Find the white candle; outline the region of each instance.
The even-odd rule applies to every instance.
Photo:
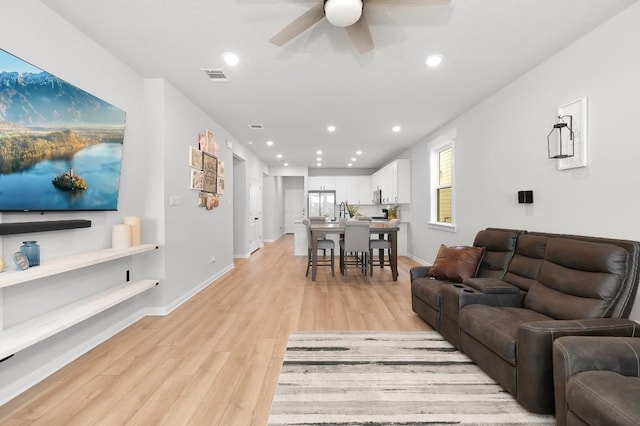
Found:
[[[124,224],[131,226],[131,246],[136,246],[140,245],[142,240],[141,237],[141,217],[137,216],[124,217]]]
[[[113,226],[112,233],[112,249],[121,249],[131,247],[131,229],[130,225],[122,224],[118,224]]]

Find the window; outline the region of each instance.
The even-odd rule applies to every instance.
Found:
[[[448,138],[432,149],[430,155],[431,159],[430,163],[431,167],[431,212],[430,223],[437,226],[444,226],[448,228],[452,228],[454,224],[454,147],[452,138]]]

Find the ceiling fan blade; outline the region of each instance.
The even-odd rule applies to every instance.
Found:
[[[325,17],[324,10],[324,2],[319,2],[285,27],[268,41],[276,45],[281,46],[285,44],[312,26]]]
[[[401,7],[408,6],[447,6],[451,4],[451,0],[364,0],[365,7],[371,5],[378,6]]]
[[[374,46],[370,30],[364,12],[358,21],[354,24],[345,28],[351,40],[358,51],[358,52],[362,54],[372,50]]]

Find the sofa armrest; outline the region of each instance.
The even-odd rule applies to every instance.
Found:
[[[412,267],[410,270],[410,281],[414,281],[415,279],[422,278],[426,278],[429,270],[430,270],[431,266],[415,266],[417,267]]]
[[[462,284],[454,284],[452,285],[443,287],[441,291],[441,311],[442,315],[454,320],[457,324],[460,312],[466,305],[479,304],[492,306],[509,307],[521,307],[524,297],[524,293],[487,294]]]
[[[553,342],[553,368],[556,417],[558,425],[565,425],[568,408],[566,404],[566,385],[569,378],[573,375],[582,371],[595,370],[608,370],[626,376],[640,377],[640,338],[634,337],[587,336],[563,336]]]
[[[518,294],[522,291],[517,287],[504,281],[494,278],[465,278],[463,283],[485,294]]]
[[[553,394],[553,377],[552,346],[555,339],[564,336],[634,336],[640,332],[639,324],[631,320],[614,318],[599,318],[597,319],[565,320],[555,320],[539,321],[522,324],[518,329],[517,336],[517,389],[518,401],[530,411],[539,412],[553,412],[555,405]]]

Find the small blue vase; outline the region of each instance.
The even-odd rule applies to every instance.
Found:
[[[37,266],[40,264],[40,247],[37,243],[37,241],[24,241],[22,246],[20,248],[20,252],[24,254],[27,258],[30,267]]]

